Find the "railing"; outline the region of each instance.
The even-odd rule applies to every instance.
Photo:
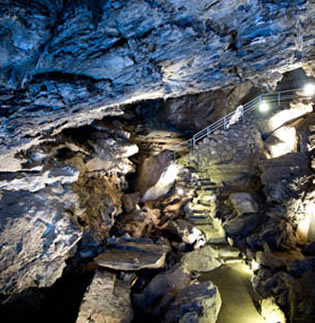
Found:
[[[269,104],[275,103],[279,106],[285,102],[289,102],[295,97],[296,93],[299,89],[293,89],[289,90],[278,91],[273,93],[264,93],[258,96],[245,104],[238,107],[232,112],[203,129],[193,135],[193,137],[176,145],[172,148],[174,155],[174,159],[176,159],[178,153],[184,150],[189,149],[195,150],[198,142],[211,134],[217,130],[223,128],[224,130],[228,130],[230,126],[234,124],[239,122],[240,120],[245,121],[245,115],[260,107],[262,103]]]

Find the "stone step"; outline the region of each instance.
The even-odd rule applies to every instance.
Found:
[[[206,191],[210,191],[214,192],[218,190],[218,188],[216,187],[200,187],[202,188],[198,190],[198,188],[196,192],[198,194],[199,194]]]
[[[190,215],[186,215],[186,219],[190,222],[195,225],[208,225],[212,224],[212,220],[210,216],[208,215],[204,215],[204,216],[192,214]]]

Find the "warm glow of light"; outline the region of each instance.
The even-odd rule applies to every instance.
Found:
[[[181,196],[185,195],[183,194],[185,193],[183,188],[179,187],[178,189],[177,187],[177,194]]]
[[[268,112],[270,108],[269,104],[265,103],[267,102],[262,102],[259,106],[259,111],[263,113],[264,113]]]
[[[272,298],[268,298],[263,300],[261,305],[262,315],[267,323],[285,323],[286,321],[284,313],[282,311]]]
[[[244,263],[240,263],[240,264],[233,266],[233,269],[239,273],[240,275],[240,276],[244,277],[249,278],[253,275],[253,273],[251,269],[248,265]]]
[[[269,148],[270,154],[272,158],[276,158],[284,155],[288,153],[296,151],[297,147],[297,136],[296,131],[294,127],[282,127],[274,132],[273,135],[274,138],[277,138],[277,141],[273,144],[269,146]]]
[[[303,89],[304,95],[307,96],[311,96],[315,95],[315,84],[313,83],[309,83],[305,85]]]
[[[276,312],[273,312],[271,313],[265,318],[267,323],[285,323],[285,321],[283,317],[284,316]]]
[[[251,267],[252,271],[255,271],[259,269],[260,268],[260,264],[258,263],[253,259],[251,262]]]
[[[274,131],[276,129],[282,126],[289,121],[296,119],[310,112],[312,112],[312,104],[306,104],[300,103],[289,109],[282,110],[280,111],[269,119],[268,123],[268,127],[266,130],[270,131]]]

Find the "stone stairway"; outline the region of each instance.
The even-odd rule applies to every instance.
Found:
[[[138,148],[142,151],[144,155],[148,156],[155,155],[167,149],[171,149],[175,145],[179,143],[183,140],[183,136],[182,136],[175,132],[169,131],[155,130],[145,129],[146,134],[137,135],[135,139],[135,143],[140,147]]]
[[[207,173],[196,169],[192,167],[185,167],[180,170],[176,184],[178,189],[184,189],[186,194],[192,199],[185,207],[185,218],[203,232],[208,243],[212,243],[217,244],[226,243],[225,234],[223,229],[221,219],[216,218],[217,196],[220,190],[216,183],[212,182]]]

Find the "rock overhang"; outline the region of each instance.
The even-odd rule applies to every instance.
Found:
[[[250,0],[181,2],[173,0],[145,1],[97,1],[92,5],[85,1],[50,1],[38,0],[28,4],[17,1],[2,1],[3,14],[0,23],[4,28],[4,37],[1,43],[3,52],[0,67],[1,110],[0,151],[5,156],[53,135],[65,128],[76,127],[107,115],[121,113],[117,107],[131,102],[156,98],[166,98],[208,91],[247,81],[271,87],[282,77],[281,73],[299,66],[312,66],[314,37],[311,29],[314,5],[307,1],[283,1],[279,2]]]

